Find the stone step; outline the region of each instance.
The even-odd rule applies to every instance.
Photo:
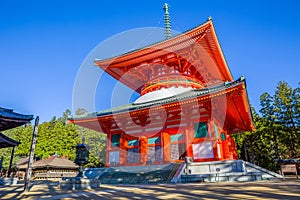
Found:
[[[182,183],[197,182],[222,182],[226,181],[233,182],[254,181],[258,181],[263,180],[262,175],[262,173],[254,172],[247,173],[245,172],[232,172],[234,173],[230,173],[214,174],[216,173],[208,174],[201,174],[185,175],[181,175],[181,181]]]
[[[282,176],[273,172],[242,160],[229,160],[227,161],[222,161],[204,162],[198,163],[194,162],[192,163],[188,163],[185,170],[184,169],[180,176],[179,181],[184,182],[206,182],[229,181],[250,181],[267,180],[278,179],[282,178]]]
[[[175,163],[173,163],[168,165],[152,166],[134,166],[133,169],[129,167],[118,167],[110,168],[100,176],[99,180],[103,183],[108,184],[137,184],[141,183],[145,184],[160,183],[165,183],[170,182],[174,175],[180,165],[181,164]],[[129,169],[128,170],[130,171],[123,171],[125,170]]]

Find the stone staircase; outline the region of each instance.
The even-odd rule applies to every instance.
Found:
[[[91,168],[85,169],[84,174],[87,178],[95,180],[100,180],[101,183],[108,184],[148,184],[171,183],[209,182],[224,182],[228,181],[232,182],[247,181],[254,181],[267,180],[282,179],[283,177],[278,174],[265,169],[258,166],[242,160],[229,160],[225,161],[203,162],[173,163],[162,165],[136,166],[117,167],[107,168]]]
[[[108,170],[108,168],[86,168],[85,170],[84,168],[83,175],[89,179],[99,179],[100,176]]]
[[[176,173],[180,165],[180,163],[169,163],[171,164],[163,165],[140,166],[115,167],[113,168],[107,168],[107,170],[97,178],[99,179],[101,183],[108,184],[151,184],[166,183],[170,183],[173,177]]]
[[[193,182],[218,182],[229,181],[233,182],[242,181],[250,181],[271,180],[284,178],[280,175],[265,169],[258,166],[242,160],[229,160],[227,161],[217,161],[211,162],[193,163],[187,163],[184,171],[182,172],[178,182],[184,183]]]

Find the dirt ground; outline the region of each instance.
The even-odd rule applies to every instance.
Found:
[[[250,182],[236,182],[230,183],[226,182],[220,183],[203,183],[181,184],[170,184],[148,185],[101,185],[99,189],[75,191],[61,191],[58,187],[58,182],[36,182],[31,185],[29,192],[23,192],[23,185],[21,184],[13,186],[4,186],[0,187],[0,199],[90,199],[88,200],[95,199],[144,199],[193,199],[300,199],[300,180],[286,180],[284,181],[272,181]]]

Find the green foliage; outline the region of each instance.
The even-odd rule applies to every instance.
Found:
[[[22,143],[16,147],[15,148],[14,161],[18,160],[21,157],[28,156],[31,143],[32,137],[32,127],[29,123],[28,125],[19,127],[5,131],[4,130],[4,134],[13,139]],[[3,166],[6,170],[8,168],[10,160],[12,150],[12,146],[11,148],[6,148],[0,149],[1,158],[3,155]]]
[[[90,153],[89,160],[89,162],[94,164],[95,167],[104,166],[106,157],[106,151],[105,153],[106,147],[106,135],[102,133],[102,134],[98,132],[91,130],[86,129],[86,130],[83,134],[84,139],[85,137],[85,142],[88,146],[88,149]]]
[[[86,138],[85,139],[85,143],[88,145],[90,152],[89,162],[87,166],[97,167],[102,166],[105,161],[106,135],[68,123],[68,118],[71,114],[70,110],[67,109],[62,115],[61,117],[57,118],[55,116],[48,122],[43,122],[41,125],[40,123],[38,129],[37,140],[35,150],[35,159],[43,159],[55,154],[56,153],[61,156],[67,157],[74,162],[76,156],[74,146],[82,142],[82,137]],[[14,158],[13,163],[17,163],[19,158],[29,156],[31,145],[33,128],[31,124],[27,124],[29,125],[19,127],[5,131],[6,135],[16,140],[21,142],[21,144],[15,148],[15,154]],[[7,169],[8,167],[12,148],[8,148],[4,149],[0,149],[0,153],[4,158],[3,167]],[[83,109],[79,110],[82,112]]]
[[[39,125],[39,129],[37,137],[37,142],[35,152],[35,156],[38,158],[43,159],[55,154],[56,153],[61,156],[68,157],[72,160],[76,159],[75,158],[75,149],[72,147],[77,145],[80,141],[79,134],[74,124],[68,124],[60,118],[57,120],[49,122],[45,122]]]
[[[280,81],[273,96],[267,93],[262,94],[260,98],[261,104],[260,114],[259,116],[252,107],[252,115],[256,130],[252,133],[249,132],[235,135],[239,156],[240,158],[254,163],[271,170],[275,170],[278,168],[273,160],[281,158],[283,159],[300,157],[300,119],[299,121],[300,113],[300,90],[299,86],[294,89],[285,82]]]

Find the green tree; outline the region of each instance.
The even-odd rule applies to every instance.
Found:
[[[298,133],[299,125],[297,125],[297,117],[300,115],[297,112],[297,105],[299,100],[297,100],[297,90],[300,88],[293,90],[286,82],[280,81],[277,87],[274,97],[274,105],[276,112],[276,117],[277,121],[281,126],[281,130],[285,133],[281,136],[288,148],[288,152],[289,152],[287,156],[290,158],[294,158],[300,156],[299,145],[299,135]]]
[[[13,160],[13,164],[14,164],[20,159],[18,158],[24,157],[29,155],[29,151],[31,143],[32,137],[32,128],[31,124],[27,124],[27,125],[4,131],[4,134],[9,137],[17,141],[21,142],[21,144],[16,147],[15,146],[15,151]],[[11,155],[12,147],[10,148],[6,148],[0,149],[0,153],[3,158],[3,167],[4,169],[8,169],[9,164]]]
[[[255,131],[251,133],[247,132],[242,134],[235,135],[239,157],[245,160],[250,160],[256,164],[271,170],[276,170],[277,165],[274,160],[280,158],[291,158],[300,156],[300,138],[299,123],[300,113],[299,115],[300,107],[300,91],[299,86],[294,89],[287,84],[286,82],[280,81],[277,86],[273,96],[268,93],[263,93],[260,98],[261,105],[259,116],[252,107],[252,114],[255,127]]]
[[[57,153],[61,156],[67,157],[74,161],[75,157],[75,151],[74,147],[80,142],[79,133],[76,127],[72,124],[67,123],[67,119],[71,112],[67,109],[62,116],[57,119],[54,116],[50,122],[45,122],[39,125],[39,129],[37,137],[37,142],[35,152],[36,157],[40,159],[46,158]]]

